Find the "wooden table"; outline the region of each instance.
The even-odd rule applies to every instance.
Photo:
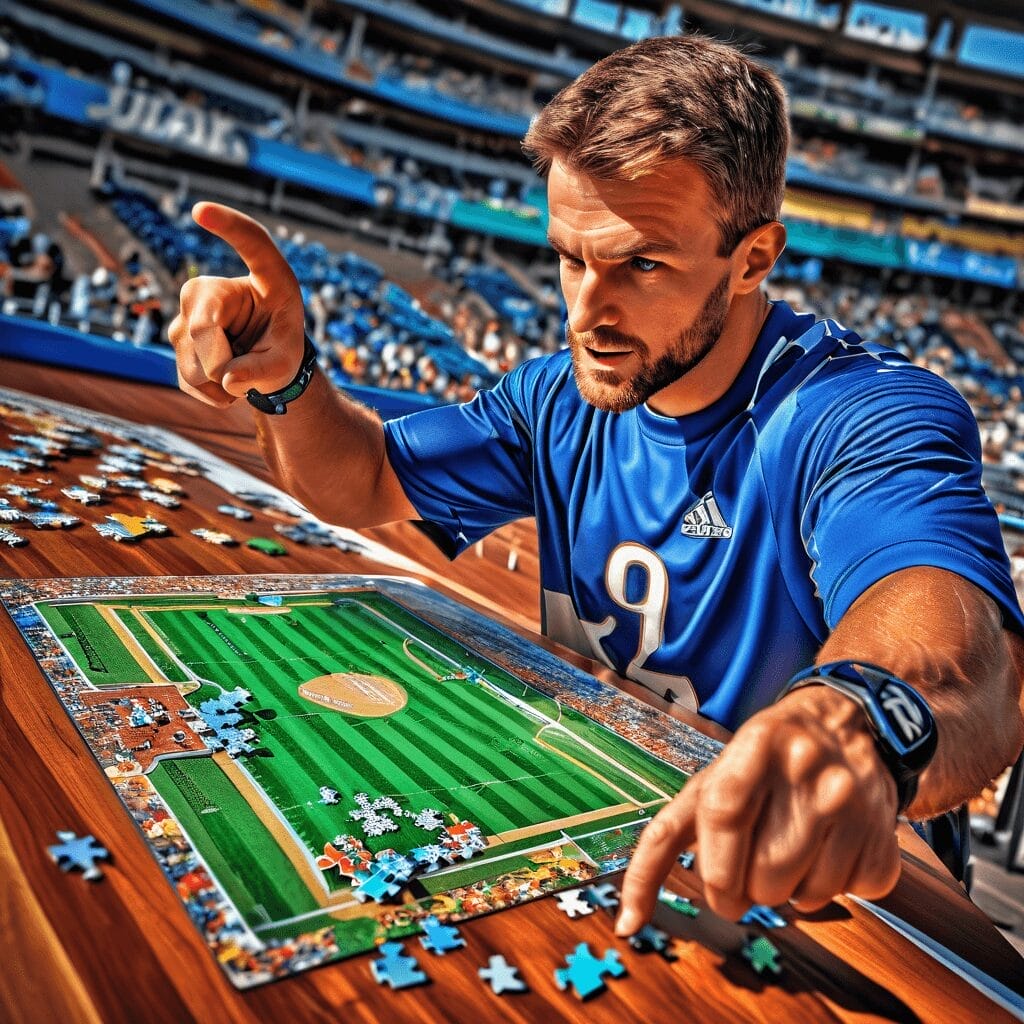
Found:
[[[636,953],[612,935],[612,920],[601,912],[572,922],[548,898],[462,925],[467,948],[444,957],[420,956],[433,984],[397,993],[373,984],[365,955],[246,992],[236,992],[224,977],[8,618],[0,615],[0,919],[4,966],[0,973],[0,1022],[83,1024],[284,1021],[340,1023],[381,1020],[795,1021],[842,1020],[1001,1021],[1012,1017],[851,900],[839,900],[815,916],[788,915],[790,926],[770,933],[786,965],[781,978],[760,979],[738,955],[746,930],[704,912],[692,923],[675,962]],[[82,528],[68,532],[32,532],[29,548],[0,552],[0,574],[23,577],[261,572],[372,572],[365,558],[331,549],[293,548],[286,567],[248,550],[209,548],[186,534],[132,547],[97,541]],[[237,406],[225,414],[202,406],[174,391],[0,360],[0,384],[174,430],[265,479],[246,407]],[[515,527],[451,564],[405,524],[371,532],[374,537],[420,562],[424,579],[525,632],[537,629],[536,546],[529,525]],[[902,880],[883,905],[1015,991],[1024,991],[1024,962],[907,829]],[[620,951],[629,976],[609,980],[609,991],[584,1005],[556,988],[552,973],[579,941]],[[113,855],[104,880],[94,885],[57,871],[44,850],[62,828],[97,834]],[[475,970],[499,951],[519,966],[530,993],[498,997],[479,981]],[[700,890],[692,873],[676,868],[670,886],[702,905]],[[510,548],[518,550],[517,570],[507,570]],[[194,501],[214,500],[196,483]]]

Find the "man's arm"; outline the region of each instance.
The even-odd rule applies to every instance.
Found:
[[[861,709],[850,699],[828,687],[801,688],[753,716],[737,732],[715,763],[695,776],[644,831],[624,883],[618,934],[633,934],[651,915],[659,886],[681,850],[694,845],[709,907],[726,917],[737,918],[753,903],[778,904],[790,899],[803,911],[817,910],[837,894],[849,892],[871,899],[885,895],[899,879],[900,861],[895,834],[897,801],[895,782],[877,752]],[[964,802],[1018,756],[1024,736],[1020,705],[1024,647],[1019,637],[1003,629],[995,603],[977,587],[951,572],[923,567],[896,572],[871,587],[842,617],[815,661],[850,659],[876,663],[909,681],[929,703],[937,724],[939,746],[908,813],[919,818],[934,815]]]
[[[170,325],[167,334],[176,351],[180,389],[208,404],[224,408],[252,389],[270,394],[288,385],[298,372],[303,352],[304,311],[298,281],[266,230],[252,218],[221,204],[199,203],[192,212],[196,222],[231,245],[246,264],[249,274],[238,278],[199,277],[186,282],[181,291],[181,312]],[[285,415],[255,414],[260,448],[278,483],[321,519],[347,526],[361,527],[417,517],[388,461],[381,422],[372,411],[339,393],[317,369],[305,393],[289,404]]]
[[[289,404],[285,416],[268,416],[255,411],[257,436],[261,451],[279,486],[303,504],[313,514],[324,521],[355,528],[418,518],[387,458],[382,424],[376,413],[336,390],[318,369],[304,394]]]

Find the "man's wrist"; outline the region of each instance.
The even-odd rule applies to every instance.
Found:
[[[254,389],[249,389],[245,396],[250,405],[267,415],[282,415],[286,413],[288,404],[301,396],[307,389],[315,373],[317,362],[317,352],[307,333],[304,337],[302,360],[294,378],[282,388],[270,393],[262,393]]]
[[[937,742],[936,724],[927,703],[922,696],[907,683],[879,666],[857,661],[835,661],[807,668],[793,677],[777,699],[781,699],[798,690],[826,688],[846,697],[859,708],[879,755],[896,782],[899,813],[911,804],[916,795],[918,779],[934,755]]]

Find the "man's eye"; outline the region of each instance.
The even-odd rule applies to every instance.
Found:
[[[651,272],[661,265],[656,261],[643,257],[633,257],[631,264],[633,268],[644,273]]]
[[[560,262],[567,265],[572,268],[583,267],[583,261],[575,257],[572,257],[565,254],[559,254]]]

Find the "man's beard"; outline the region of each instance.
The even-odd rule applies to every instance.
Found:
[[[610,328],[599,328],[581,335],[575,332],[566,323],[566,336],[572,356],[576,383],[582,397],[590,404],[602,410],[618,413],[634,408],[676,381],[699,364],[714,347],[724,328],[729,309],[728,294],[729,272],[714,287],[698,313],[692,325],[680,333],[673,345],[653,362],[649,362],[649,347],[639,336],[627,335]],[[615,370],[586,370],[581,367],[582,351],[588,347],[630,349],[640,361],[640,368],[630,377],[625,378]]]

